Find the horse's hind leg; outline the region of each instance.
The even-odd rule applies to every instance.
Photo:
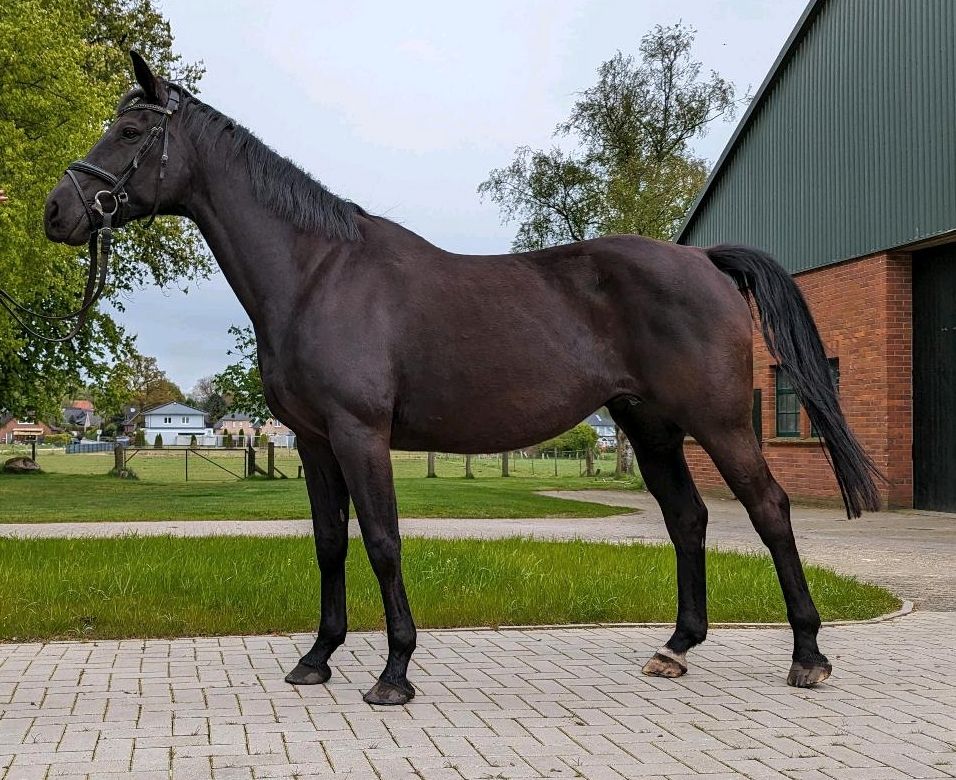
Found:
[[[727,484],[746,509],[757,532],[771,554],[786,604],[788,620],[792,628],[794,639],[793,663],[786,682],[796,687],[810,687],[826,679],[831,674],[831,664],[820,652],[817,643],[820,619],[808,588],[792,531],[789,498],[773,478],[761,453],[747,416],[741,415],[741,419],[726,427],[711,423],[704,430],[694,431],[694,435],[711,457]]]
[[[692,480],[683,453],[684,432],[676,426],[627,401],[620,401],[609,405],[612,416],[625,432],[634,448],[640,470],[646,486],[660,505],[667,529],[676,551],[678,590],[678,608],[675,631],[670,639],[643,667],[644,674],[666,677],[678,677],[687,672],[686,652],[692,647],[704,641],[707,631],[705,552],[704,546],[707,520],[707,510]]]
[[[327,441],[309,442],[300,440],[299,449],[305,473],[312,511],[315,548],[321,575],[321,614],[317,638],[312,648],[286,677],[286,682],[296,685],[320,684],[326,682],[332,674],[327,662],[334,650],[344,642],[347,628],[346,607],[345,573],[348,539],[349,494],[342,473]]]

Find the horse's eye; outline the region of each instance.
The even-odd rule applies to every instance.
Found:
[[[139,136],[139,132],[136,128],[132,127],[127,127],[122,130],[122,136],[127,139],[134,139]]]

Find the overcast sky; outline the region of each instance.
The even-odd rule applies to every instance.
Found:
[[[158,0],[176,37],[175,48],[188,60],[203,60],[207,70],[201,88],[202,99],[244,124],[276,150],[287,155],[337,193],[401,223],[444,248],[464,253],[508,252],[515,227],[501,224],[495,205],[480,202],[475,189],[491,169],[508,163],[518,145],[548,146],[554,126],[567,116],[576,92],[594,84],[596,68],[618,50],[636,54],[641,36],[656,24],[689,23],[697,29],[696,58],[737,84],[741,93],[760,84],[805,6],[805,0],[492,0],[464,3],[447,1],[326,0]],[[228,360],[228,325],[248,322],[221,273],[188,291],[148,288],[129,296],[120,319],[138,338],[139,351],[154,356],[174,381],[187,392],[199,377],[220,371]],[[724,122],[696,147],[699,154],[715,162],[734,128]]]

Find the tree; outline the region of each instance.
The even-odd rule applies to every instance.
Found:
[[[170,27],[149,0],[94,0],[93,4],[72,0],[5,0],[0,6],[0,186],[6,189],[10,200],[0,210],[0,284],[29,308],[53,315],[76,309],[86,270],[76,249],[50,243],[43,234],[42,215],[46,194],[70,160],[86,155],[115,109],[115,102],[130,83],[128,50],[135,47],[166,68],[178,68],[194,88],[202,67],[182,64],[173,52]],[[93,311],[87,326],[72,344],[50,344],[32,339],[9,317],[0,314],[0,409],[49,416],[55,412],[61,395],[82,386],[81,376],[94,383],[103,379],[114,362],[123,362],[133,350],[133,341],[104,310]],[[175,217],[158,222],[154,234],[132,227],[123,231],[114,255],[105,299],[122,308],[120,293],[152,280],[160,284],[181,283],[210,274],[211,261],[196,233]]]
[[[657,239],[671,239],[706,177],[707,163],[693,155],[689,143],[704,134],[717,118],[732,119],[736,107],[734,86],[714,72],[705,78],[701,75],[702,65],[691,57],[696,31],[679,23],[670,27],[656,27],[641,40],[639,60],[620,52],[599,67],[597,84],[580,93],[568,120],[558,125],[554,136],[572,141],[572,152],[555,145],[548,151],[519,147],[510,166],[493,170],[477,190],[500,206],[504,220],[519,222],[512,249],[522,251],[613,233],[637,233]]]
[[[131,357],[128,367],[130,382],[130,402],[135,405],[141,410],[149,409],[170,402],[181,402],[185,399],[179,387],[169,379],[159,367],[156,358],[142,355],[135,353]]]
[[[217,420],[222,418],[228,411],[226,400],[217,390],[214,375],[200,378],[190,392],[187,402],[204,411],[210,420]]]
[[[598,437],[597,433],[593,427],[584,421],[563,434],[540,444],[537,448],[541,451],[557,451],[565,454],[588,451],[596,448]]]
[[[229,365],[220,373],[215,376],[214,382],[219,394],[230,397],[229,410],[245,413],[254,419],[264,420],[273,416],[266,403],[257,356],[257,348],[255,334],[250,326],[243,327],[232,325],[228,332],[235,338],[235,346],[227,353],[238,357],[237,362]]]

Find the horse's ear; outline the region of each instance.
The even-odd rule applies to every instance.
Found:
[[[141,56],[135,51],[130,51],[130,56],[132,61],[137,82],[143,88],[147,102],[161,104],[160,96],[163,91],[162,81],[153,74],[149,66]]]

